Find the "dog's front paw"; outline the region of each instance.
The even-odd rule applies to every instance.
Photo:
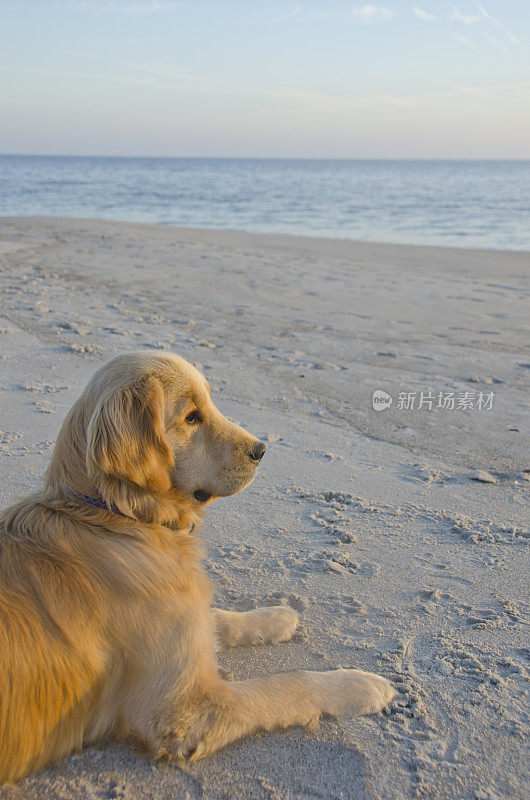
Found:
[[[387,679],[375,674],[355,669],[339,669],[327,672],[311,673],[315,678],[315,687],[319,700],[321,712],[329,715],[351,717],[376,713],[382,710],[392,699],[396,693],[393,687]]]
[[[295,631],[298,624],[298,615],[292,608],[285,606],[273,606],[260,608],[245,612],[229,612],[216,609],[216,624],[218,641],[221,647],[245,646],[263,644],[273,644],[289,640]]]
[[[262,638],[261,640],[263,644],[274,644],[288,641],[293,635],[298,625],[299,619],[297,612],[289,606],[273,606],[260,608],[250,613],[253,615]]]
[[[298,614],[292,608],[285,606],[273,606],[259,608],[242,614],[244,621],[244,630],[239,643],[248,645],[265,644],[274,644],[287,641],[293,636],[298,624]]]

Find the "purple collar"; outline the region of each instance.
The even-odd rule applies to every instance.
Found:
[[[97,507],[130,519],[135,519],[120,511],[117,507],[113,505],[109,505],[103,500],[99,498],[93,498],[77,492],[70,489],[70,494],[79,500]]]
[[[105,501],[99,498],[93,498],[77,492],[70,490],[70,494],[77,499],[112,513],[125,517],[126,519],[130,519],[136,522],[141,522],[145,523],[145,521],[125,514],[119,510],[115,505],[108,505]],[[195,528],[195,523],[186,531],[191,534]]]

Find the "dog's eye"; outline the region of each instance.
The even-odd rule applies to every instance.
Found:
[[[185,421],[189,424],[198,424],[202,422],[202,417],[199,411],[195,410],[189,414],[185,417]]]

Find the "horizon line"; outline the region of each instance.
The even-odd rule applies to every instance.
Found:
[[[243,156],[172,155],[104,154],[82,153],[33,153],[1,152],[0,157],[56,158],[121,159],[199,160],[250,161],[328,161],[332,162],[349,161],[378,161],[385,162],[394,161],[447,162],[458,161],[481,162],[494,162],[498,161],[511,162],[530,161],[530,156],[516,157],[497,157],[493,156],[483,157],[390,157],[366,156],[362,157],[348,156],[341,157],[331,156]]]

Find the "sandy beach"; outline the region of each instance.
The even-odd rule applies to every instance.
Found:
[[[323,720],[316,736],[297,729],[243,740],[186,771],[167,764],[153,764],[127,744],[110,743],[75,756],[0,793],[2,800],[97,798],[324,800],[400,800],[408,798],[499,800],[527,797],[528,675],[529,664],[528,453],[529,380],[528,317],[529,253],[373,244],[335,240],[57,218],[1,218],[0,223],[0,448],[2,508],[38,487],[63,417],[97,366],[117,354],[140,349],[170,349],[201,368],[212,386],[219,409],[267,443],[267,452],[254,483],[241,494],[213,504],[202,531],[218,606],[243,610],[273,603],[288,603],[300,612],[302,625],[289,644],[220,652],[219,663],[238,679],[279,671],[356,666],[388,676],[400,693],[385,714],[345,721]],[[393,399],[389,408],[374,411],[372,397],[378,389]]]

